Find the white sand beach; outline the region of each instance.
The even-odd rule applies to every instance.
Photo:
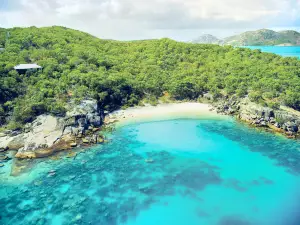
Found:
[[[106,123],[117,122],[117,125],[124,125],[132,123],[141,122],[154,121],[158,121],[172,119],[180,119],[189,118],[194,119],[207,118],[224,119],[225,116],[220,115],[213,111],[211,106],[208,104],[189,102],[181,103],[160,104],[156,106],[149,106],[151,105],[146,106],[129,108],[124,110],[119,110],[114,112],[110,114],[106,117]]]

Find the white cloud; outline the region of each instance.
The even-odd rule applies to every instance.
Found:
[[[0,0],[8,2],[14,6],[9,10],[1,10],[1,3],[0,6],[0,26],[10,27],[13,26],[40,26],[61,25],[86,31],[98,36],[105,38],[125,39],[136,38],[148,38],[162,36],[168,36],[184,39],[184,31],[190,31],[198,32],[209,30],[231,29],[231,32],[235,31],[260,28],[284,26],[293,26],[299,22],[300,6],[300,0],[200,0]]]

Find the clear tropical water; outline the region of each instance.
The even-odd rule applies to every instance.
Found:
[[[263,52],[274,53],[282,56],[289,57],[296,57],[300,58],[300,46],[246,46],[246,48],[255,49],[259,49]]]
[[[111,136],[111,141],[104,145],[93,147],[74,158],[67,158],[63,160],[45,160],[36,165],[34,179],[22,184],[2,181],[0,185],[0,224],[27,225],[49,224],[53,225],[82,224],[117,225],[300,225],[300,146],[299,142],[251,129],[232,120],[186,120],[182,119],[157,122],[152,122],[130,125],[117,129]],[[56,176],[48,176],[49,169],[56,169]]]

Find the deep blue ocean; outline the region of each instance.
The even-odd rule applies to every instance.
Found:
[[[0,183],[0,224],[15,225],[68,225],[81,224],[104,225],[300,225],[300,142],[250,128],[231,119],[211,120],[180,119],[156,122],[139,123],[120,127],[108,136],[110,142],[83,150],[78,150],[77,158],[68,158],[62,154],[60,160],[39,160],[25,180],[11,179],[3,179]],[[56,176],[49,176],[49,170],[56,170]]]
[[[300,58],[300,46],[246,46],[246,48],[255,49],[259,49],[263,52],[273,53],[286,57],[296,57]]]

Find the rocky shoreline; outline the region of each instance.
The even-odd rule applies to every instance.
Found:
[[[283,134],[288,138],[300,138],[300,114],[296,111],[288,108],[282,107],[278,109],[274,109],[267,107],[262,106],[258,104],[252,102],[247,98],[239,99],[235,97],[225,99],[217,103],[213,104],[215,110],[219,113],[236,117],[239,120],[245,122],[250,125],[261,128],[271,131]]]
[[[69,108],[73,109],[67,112],[65,117],[56,117],[49,115],[43,115],[39,116],[31,123],[26,124],[23,130],[17,130],[13,131],[9,130],[0,133],[0,163],[7,158],[5,154],[8,150],[12,150],[17,151],[14,157],[21,159],[41,158],[50,156],[57,152],[66,150],[82,146],[86,146],[94,144],[103,143],[105,138],[102,133],[103,125],[116,122],[118,119],[115,113],[107,116],[99,108],[96,100],[86,100],[77,105],[70,105]],[[275,110],[268,107],[264,107],[252,102],[247,98],[239,99],[235,97],[228,98],[212,104],[214,110],[219,114],[229,115],[256,127],[268,128],[284,134],[289,138],[296,138],[300,136],[300,113],[279,109]],[[135,112],[127,113],[120,114],[122,118],[133,116]]]
[[[117,122],[121,118],[133,117],[137,121],[135,111],[122,111],[111,114],[105,117],[104,111],[99,108],[99,106],[95,100],[85,100],[78,104],[70,104],[69,109],[65,117],[56,117],[49,115],[43,115],[39,116],[31,123],[26,124],[23,130],[8,130],[0,133],[0,167],[4,166],[6,162],[13,158],[15,159],[14,164],[20,164],[22,167],[22,160],[27,159],[42,158],[51,156],[55,153],[76,148],[80,148],[96,144],[104,143],[106,141],[103,132],[105,125]],[[281,109],[274,110],[268,107],[264,107],[252,102],[247,98],[240,99],[232,97],[212,104],[213,110],[220,114],[233,116],[242,121],[254,126],[283,134],[289,138],[296,138],[300,137],[300,113],[296,111]],[[208,106],[200,108],[193,108],[194,112],[201,109],[205,112],[209,111]],[[152,115],[148,108],[147,113]],[[12,170],[12,174],[19,174],[14,172]],[[169,107],[165,106],[164,110]],[[169,110],[173,111],[176,109]],[[168,113],[168,111],[163,112]]]
[[[9,130],[0,133],[0,165],[11,158],[8,155],[8,151],[16,151],[16,154],[12,157],[19,159],[24,159],[41,158],[50,156],[57,152],[66,150],[82,146],[87,146],[93,144],[103,143],[105,138],[101,132],[104,119],[104,112],[98,108],[97,101],[91,100],[86,100],[77,105],[70,105],[71,110],[67,112],[66,117],[55,117],[51,115],[43,115],[39,116],[31,123],[25,125],[24,129],[11,131]]]

